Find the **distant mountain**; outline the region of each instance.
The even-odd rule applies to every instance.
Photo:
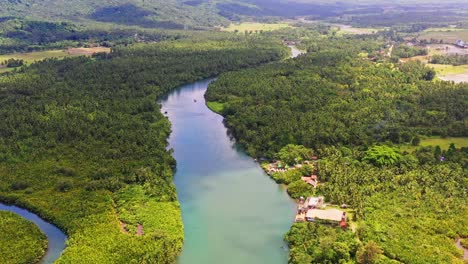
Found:
[[[239,20],[247,16],[263,17],[276,16],[288,17],[309,15],[323,17],[336,15],[350,5],[333,3],[329,4],[322,2],[317,5],[313,2],[305,3],[288,0],[114,0],[110,1],[98,0],[0,0],[0,17],[18,17],[36,20],[60,21],[67,20],[77,22],[91,22],[95,21],[129,25],[136,25],[146,27],[155,27],[175,29],[187,28],[202,28],[228,24],[231,20]]]
[[[184,1],[180,0],[114,0],[110,1],[98,0],[72,0],[68,1],[60,0],[0,0],[0,17],[11,16],[37,20],[61,21],[66,20],[77,22],[91,22],[95,21],[129,25],[135,25],[147,27],[157,27],[175,29],[187,27],[193,28],[220,25],[228,23],[228,19],[221,17],[211,1],[191,0]]]
[[[127,25],[132,25],[173,29],[189,28],[194,29],[225,25],[233,21],[240,20],[246,17],[267,17],[276,16],[285,17],[306,16],[318,18],[324,18],[348,14],[352,14],[353,10],[360,12],[367,11],[373,14],[389,7],[410,8],[428,8],[420,3],[426,3],[452,5],[456,6],[466,4],[466,0],[451,0],[446,1],[424,0],[394,1],[390,2],[382,0],[343,0],[339,1],[319,0],[0,0],[0,17],[17,17],[35,20],[62,21],[66,20],[76,22],[103,22]]]

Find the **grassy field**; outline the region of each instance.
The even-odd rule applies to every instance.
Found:
[[[464,82],[468,82],[468,65],[464,65],[456,66],[450,65],[432,64],[428,64],[428,66],[434,68],[436,72],[439,79],[449,81],[453,81],[457,83]]]
[[[442,76],[458,74],[468,73],[468,65],[453,66],[453,65],[433,64],[428,64],[428,66],[434,68],[436,71],[438,76]]]
[[[443,31],[439,29],[440,30],[425,31],[418,36],[417,38],[418,40],[422,40],[424,39],[429,41],[429,40],[433,39],[437,40],[441,40],[445,43],[454,43],[458,40],[460,39],[468,41],[468,30],[466,29],[453,29],[450,31]]]
[[[446,27],[440,27],[436,28],[429,28],[423,31],[426,32],[449,32],[457,31],[461,31],[465,30],[460,28]]]
[[[68,53],[66,50],[50,50],[48,51],[33,52],[27,53],[16,53],[12,54],[0,55],[0,61],[5,61],[9,59],[21,59],[25,61],[25,63],[29,64],[38,61],[49,58],[62,58],[70,55]]]
[[[45,59],[50,58],[62,58],[70,56],[91,55],[97,52],[108,52],[111,50],[108,48],[102,48],[98,47],[96,48],[75,48],[60,50],[52,50],[36,52],[22,53],[16,53],[12,54],[0,55],[0,62],[2,62],[12,58],[16,59],[20,59],[24,60],[26,64],[28,64]],[[5,69],[1,68],[0,73]]]
[[[220,113],[222,112],[224,108],[224,104],[223,103],[215,102],[208,102],[206,103],[208,108],[212,111],[216,113]]]
[[[286,23],[278,23],[272,24],[260,23],[250,22],[246,22],[244,23],[236,24],[232,24],[225,28],[221,28],[222,31],[235,32],[239,32],[243,33],[246,31],[258,32],[261,31],[271,31],[284,28],[292,27],[292,26]]]
[[[468,82],[468,65],[462,65],[458,66],[439,64],[435,64],[429,63],[431,56],[438,55],[463,54],[468,54],[468,50],[464,49],[457,48],[456,46],[443,44],[444,45],[436,44],[427,45],[427,47],[429,54],[424,56],[417,56],[409,58],[403,58],[399,60],[403,62],[414,61],[418,60],[422,62],[428,64],[426,65],[433,68],[436,72],[439,79],[449,81],[453,81],[457,83],[464,82]]]
[[[421,140],[420,146],[440,146],[442,150],[447,150],[450,144],[454,143],[457,148],[464,147],[468,147],[468,138],[464,137],[457,138],[451,137],[445,138],[436,137],[432,137],[425,139]]]
[[[442,150],[447,150],[452,142],[453,143],[454,143],[457,148],[466,147],[468,147],[468,138],[466,137],[449,137],[445,138],[435,137],[428,137],[430,138],[421,139],[420,145],[418,146],[440,146]],[[401,148],[402,151],[406,151],[411,152],[417,149],[418,147],[410,145],[402,145]]]
[[[338,33],[339,35],[352,34],[363,34],[363,35],[376,33],[377,32],[380,30],[376,28],[359,28],[353,27],[349,25],[346,25],[332,24],[332,26],[337,27],[335,28],[339,30]]]

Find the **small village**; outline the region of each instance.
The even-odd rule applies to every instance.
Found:
[[[297,222],[314,222],[326,224],[336,225],[344,229],[348,229],[348,214],[343,210],[349,207],[345,204],[338,206],[326,203],[324,196],[311,196],[309,197],[300,197],[297,201],[297,209],[294,221]],[[289,166],[283,162],[278,160],[263,167],[270,176],[273,173],[284,173],[288,171],[300,169],[304,166],[312,164],[314,169],[311,175],[302,177],[300,179],[315,189],[320,185],[318,176],[319,172],[317,162],[319,158],[316,156],[311,156],[310,160],[306,160],[293,166]]]

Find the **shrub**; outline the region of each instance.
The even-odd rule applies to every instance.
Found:
[[[301,180],[297,180],[297,181],[292,182],[288,187],[287,191],[292,198],[297,199],[301,197],[305,197],[310,196],[314,194],[314,190],[313,187]]]
[[[57,183],[56,188],[56,190],[62,192],[66,192],[73,188],[73,185],[71,181],[65,180],[61,180]]]
[[[11,184],[11,189],[14,190],[23,190],[29,187],[29,184],[25,182],[15,182]]]

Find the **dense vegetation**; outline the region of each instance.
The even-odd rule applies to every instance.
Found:
[[[329,202],[340,205],[344,203],[352,206],[352,227],[355,233],[309,223],[300,223],[293,226],[286,238],[291,247],[289,263],[462,263],[461,253],[454,245],[455,238],[468,235],[467,181],[468,151],[452,144],[447,151],[437,147],[417,147],[422,135],[456,136],[467,137],[467,107],[468,85],[433,81],[434,71],[419,63],[413,62],[402,64],[383,59],[377,63],[370,59],[384,45],[372,37],[357,36],[353,37],[309,40],[303,42],[310,53],[295,59],[271,64],[252,69],[224,74],[210,86],[206,97],[208,101],[217,103],[234,135],[251,155],[270,158],[291,159],[283,152],[296,153],[294,157],[301,157],[303,148],[289,144],[303,145],[312,149],[321,159],[311,167],[281,173],[273,173],[272,177],[278,182],[288,184],[288,192],[294,198],[310,195],[324,195]],[[300,176],[307,175],[317,167],[320,185],[314,189],[301,180]],[[416,150],[410,153],[400,150],[400,145],[412,145]]]
[[[6,264],[26,264],[38,262],[44,254],[47,247],[47,238],[35,224],[26,220],[20,216],[11,212],[0,211],[0,258],[0,262]]]
[[[223,104],[223,113],[230,128],[251,155],[271,157],[287,144],[300,144],[310,147],[341,144],[359,146],[379,142],[390,141],[396,144],[410,141],[417,135],[466,136],[466,104],[463,100],[468,91],[466,85],[456,85],[440,82],[431,82],[434,76],[434,71],[418,63],[395,64],[385,63],[376,64],[352,51],[359,48],[360,41],[356,41],[352,48],[342,48],[346,40],[338,41],[326,41],[327,49],[324,44],[309,48],[310,54],[297,59],[265,66],[257,69],[225,74],[218,79],[210,88],[206,96],[208,100]]]
[[[436,64],[447,64],[456,66],[468,64],[468,55],[433,55],[431,58],[430,62]]]
[[[27,52],[35,50],[41,50],[73,47],[82,46],[112,46],[125,44],[129,44],[142,41],[150,41],[173,40],[186,37],[192,33],[184,32],[153,30],[137,28],[119,28],[119,29],[95,25],[88,27],[79,26],[75,24],[67,22],[51,22],[27,20],[10,17],[4,19],[0,19],[0,54],[16,52]]]
[[[216,75],[222,72],[246,67],[282,58],[287,53],[281,45],[265,40],[239,38],[235,41],[192,41],[166,42],[152,45],[144,44],[116,48],[109,54],[100,54],[92,58],[81,57],[59,60],[51,59],[34,64],[15,73],[1,76],[0,83],[0,200],[31,209],[61,228],[69,235],[68,245],[58,263],[172,263],[182,247],[183,229],[175,190],[172,180],[172,169],[175,165],[171,152],[166,150],[170,126],[168,121],[159,111],[157,100],[162,94],[181,84]],[[138,226],[142,226],[143,235],[137,233]]]
[[[428,51],[426,48],[414,46],[398,45],[398,46],[394,48],[392,55],[399,58],[408,58],[417,56],[421,56],[428,55]]]

